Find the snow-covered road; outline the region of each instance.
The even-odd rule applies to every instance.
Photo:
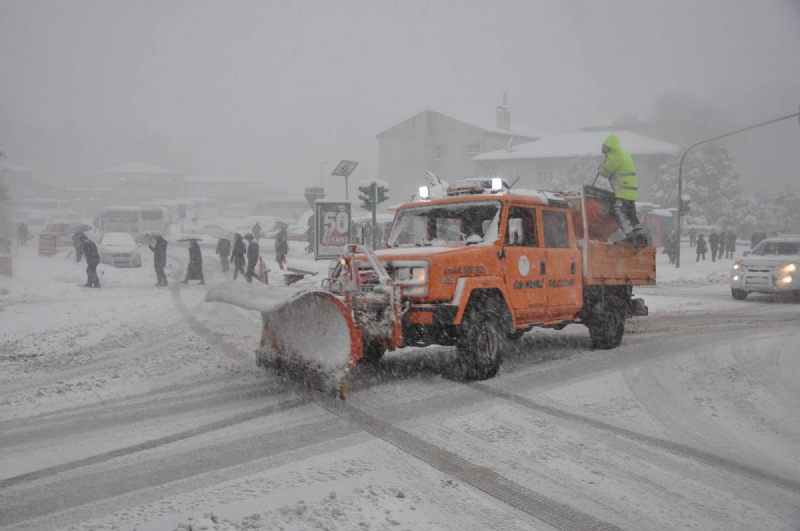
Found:
[[[620,349],[592,352],[587,331],[581,326],[527,333],[493,380],[468,385],[451,376],[453,349],[432,347],[387,355],[378,368],[358,367],[345,403],[289,386],[255,368],[252,353],[260,334],[259,314],[223,304],[202,302],[206,286],[177,284],[188,253],[179,243],[170,245],[170,289],[156,288],[150,253],[141,271],[100,267],[102,290],[82,289],[83,267],[62,254],[53,258],[37,257],[31,245],[15,259],[15,278],[0,282],[0,529],[194,529],[360,529],[435,530],[664,529],[800,529],[800,327],[800,305],[764,296],[734,302],[724,281],[730,262],[689,264],[676,272],[660,261],[659,286],[640,289],[652,315],[630,321]],[[212,252],[205,252],[205,271],[208,284],[225,280]]]

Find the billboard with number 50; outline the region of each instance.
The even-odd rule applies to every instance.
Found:
[[[351,204],[348,202],[316,201],[315,206],[316,231],[315,244],[315,259],[337,258],[341,255],[345,245],[350,244],[351,224]]]

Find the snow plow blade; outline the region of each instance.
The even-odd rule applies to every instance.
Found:
[[[342,298],[325,291],[300,291],[294,288],[229,282],[213,286],[207,293],[205,302],[222,302],[261,312],[263,325],[260,345],[256,352],[257,364],[324,392],[334,392],[344,398],[346,391],[346,379],[349,372],[363,355],[362,334],[355,324],[350,310]]]

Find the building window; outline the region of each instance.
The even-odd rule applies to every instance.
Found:
[[[500,176],[498,174],[498,166],[495,164],[490,164],[485,167],[484,174],[484,178],[485,178],[489,179]]]
[[[538,171],[539,175],[539,182],[542,184],[551,184],[553,181],[553,169],[542,169]]]
[[[468,146],[467,144],[467,149],[466,153],[469,155],[476,155],[481,153],[481,144],[469,144]]]

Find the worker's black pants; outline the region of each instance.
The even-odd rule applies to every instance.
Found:
[[[247,270],[245,273],[246,281],[250,283],[252,282],[252,278],[256,275],[254,271],[255,265],[256,265],[255,261],[251,261],[253,262],[248,262]]]
[[[621,230],[626,236],[632,234],[644,234],[641,224],[637,216],[634,201],[619,198],[615,198],[613,208],[615,217]]]

